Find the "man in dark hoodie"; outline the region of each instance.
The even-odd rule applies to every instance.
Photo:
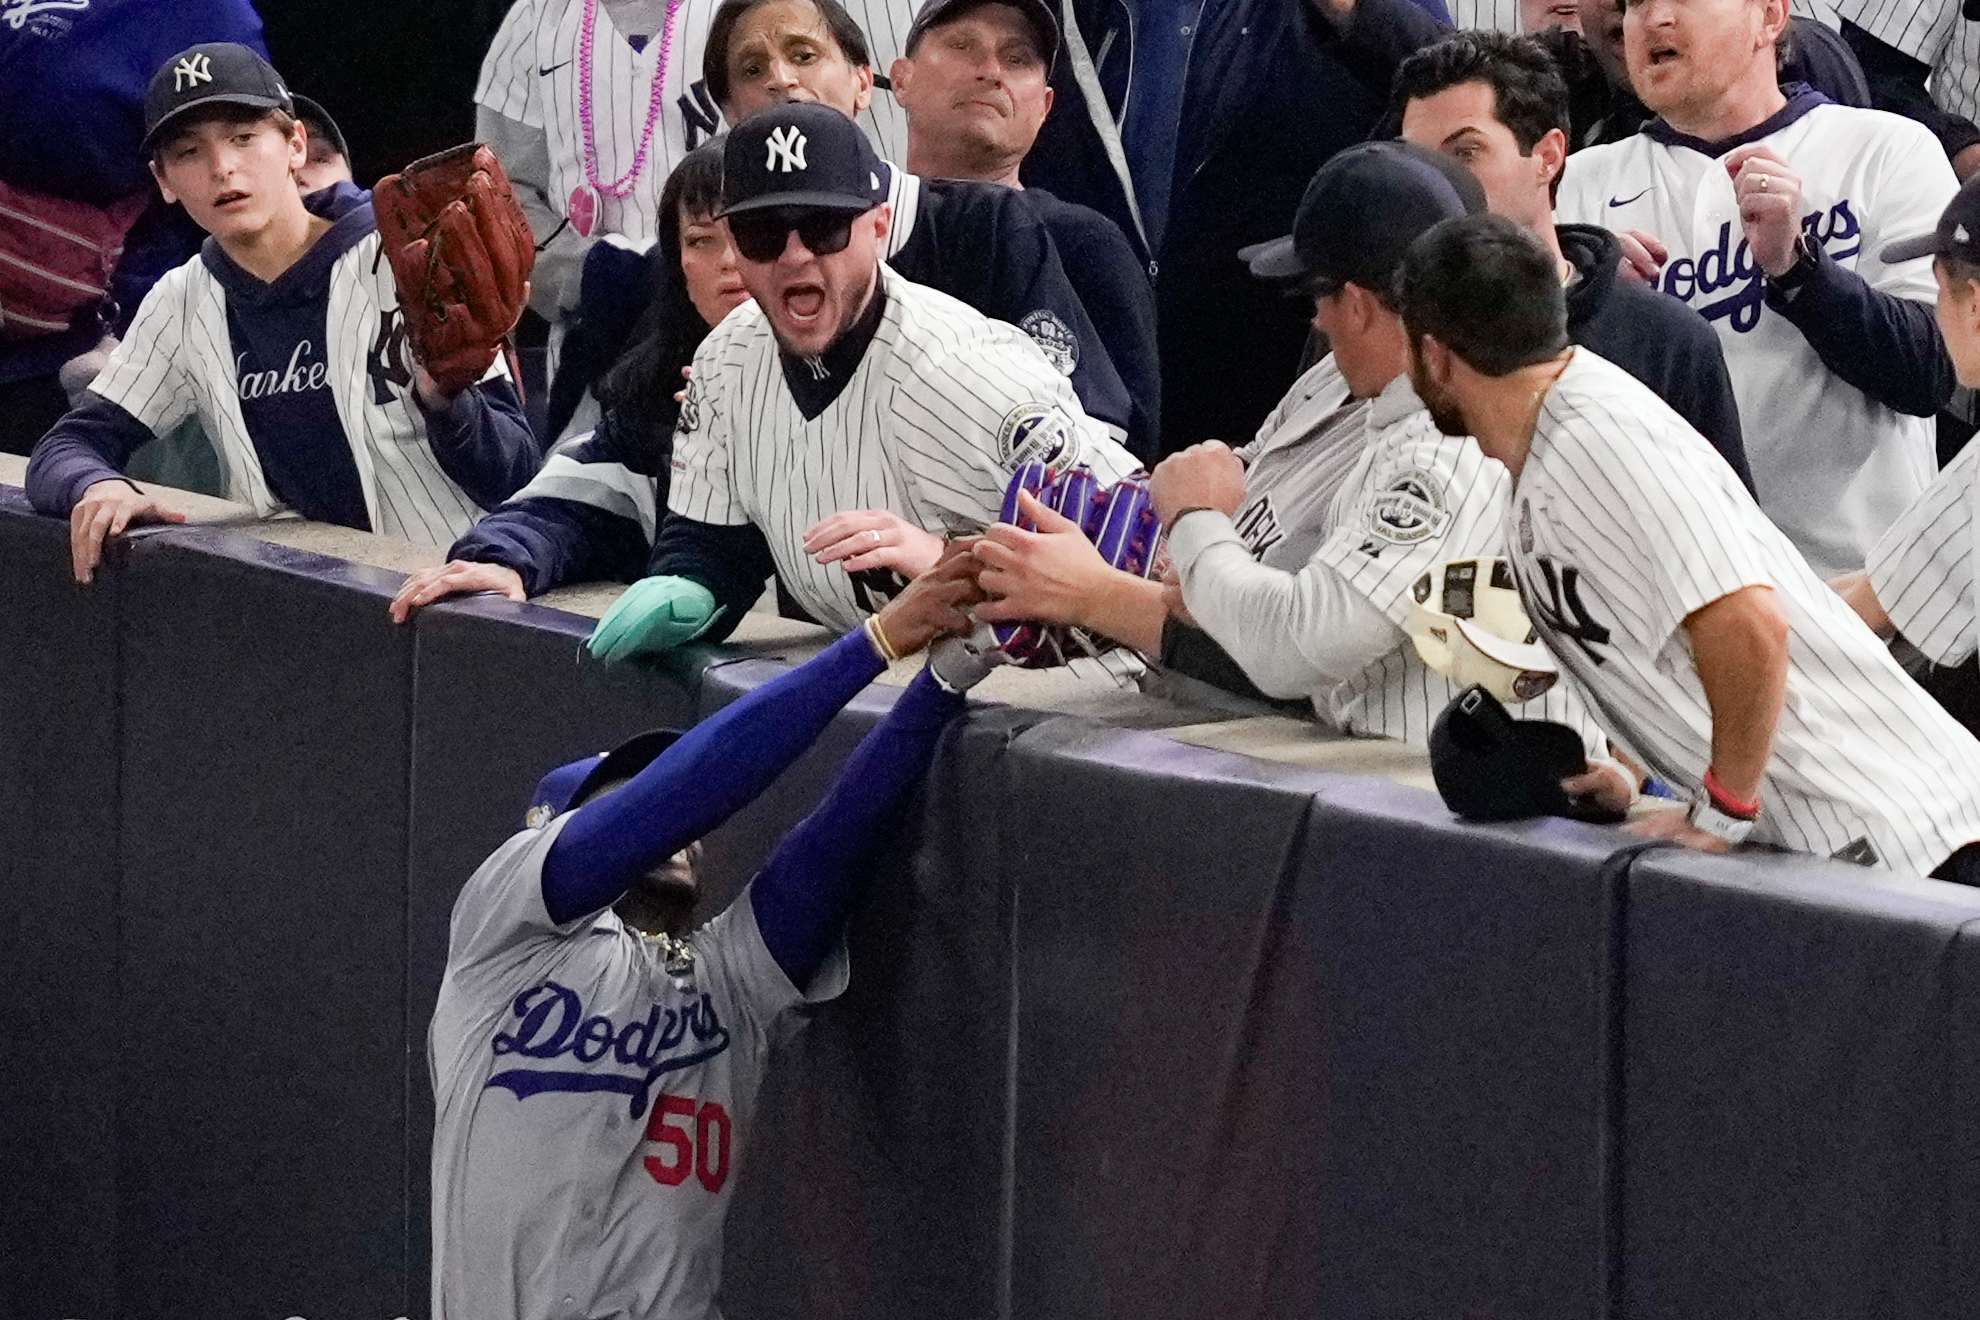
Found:
[[[1534,39],[1476,31],[1462,33],[1413,54],[1397,71],[1395,91],[1404,139],[1462,162],[1481,181],[1491,211],[1526,226],[1557,258],[1566,288],[1570,338],[1617,364],[1661,396],[1720,452],[1750,491],[1753,485],[1743,446],[1739,415],[1720,342],[1704,319],[1675,299],[1617,276],[1621,247],[1615,235],[1594,225],[1555,225],[1552,202],[1567,155],[1568,91],[1549,54]]]

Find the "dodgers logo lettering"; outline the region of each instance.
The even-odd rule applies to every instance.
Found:
[[[581,994],[548,979],[518,994],[510,1006],[516,1025],[494,1037],[491,1049],[496,1056],[549,1064],[566,1058],[581,1066],[510,1067],[491,1075],[486,1089],[508,1089],[522,1100],[538,1094],[611,1092],[630,1096],[629,1114],[636,1118],[644,1112],[657,1079],[714,1058],[728,1049],[731,1038],[707,992],[688,997],[673,1008],[655,1001],[645,1019],[617,1025],[605,1015],[588,1015]]]
[[[1662,290],[1691,305],[1708,320],[1726,320],[1733,331],[1746,334],[1758,325],[1764,305],[1763,275],[1744,236],[1734,245],[1732,221],[1721,224],[1716,244],[1697,256],[1674,259],[1666,267],[1660,282]],[[1841,262],[1858,255],[1861,250],[1861,226],[1847,198],[1825,211],[1814,211],[1803,219],[1803,234],[1813,246],[1827,249],[1831,259]],[[1724,297],[1712,297],[1727,290],[1733,291]]]

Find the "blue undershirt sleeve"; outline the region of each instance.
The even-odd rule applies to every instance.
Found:
[[[854,630],[803,665],[743,697],[692,728],[624,786],[578,809],[546,856],[542,880],[545,909],[559,925],[616,902],[645,872],[708,833],[752,800],[802,754],[841,709],[885,667],[863,630]]]

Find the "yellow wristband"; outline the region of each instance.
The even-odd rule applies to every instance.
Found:
[[[886,637],[876,616],[868,616],[863,622],[863,626],[870,640],[883,659],[889,663],[898,662],[901,658]]]

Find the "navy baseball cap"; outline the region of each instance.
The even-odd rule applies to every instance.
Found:
[[[320,137],[326,141],[349,163],[351,158],[345,139],[339,127],[320,103],[311,98],[296,93],[292,98],[294,106],[294,115],[308,125],[312,137]]]
[[[1378,291],[1389,289],[1412,242],[1437,223],[1488,209],[1482,188],[1469,171],[1442,155],[1405,142],[1384,140],[1356,145],[1336,154],[1318,170],[1301,199],[1290,236],[1247,247],[1238,253],[1258,278],[1279,281],[1314,281],[1336,286],[1350,282]]]
[[[864,132],[852,119],[827,105],[791,101],[768,107],[744,120],[730,132],[725,145],[721,216],[777,207],[863,212],[887,199],[882,165]]]
[[[1003,4],[1018,11],[1034,31],[1039,52],[1048,76],[1054,68],[1060,35],[1057,19],[1044,0],[927,0],[912,22],[902,49],[911,57],[918,42],[930,29],[955,20],[987,4]]]
[[[1433,779],[1446,806],[1466,819],[1493,821],[1550,815],[1611,823],[1621,817],[1569,797],[1560,785],[1565,778],[1581,773],[1587,763],[1581,737],[1570,727],[1553,721],[1516,719],[1482,686],[1472,685],[1452,700],[1434,721],[1429,743]]]
[[[669,730],[652,730],[631,737],[611,751],[570,762],[547,773],[532,791],[525,815],[525,825],[538,829],[559,815],[580,806],[604,786],[626,780],[638,774],[679,738],[680,734]]]
[[[1926,256],[1945,256],[1980,265],[1980,173],[1966,180],[1943,211],[1936,227],[1932,232],[1898,240],[1883,247],[1879,255],[1886,265]]]
[[[290,92],[272,66],[249,47],[234,43],[204,43],[190,47],[171,58],[153,74],[144,99],[145,135],[140,149],[148,153],[164,133],[185,115],[208,106],[231,105],[295,114],[295,107]]]

